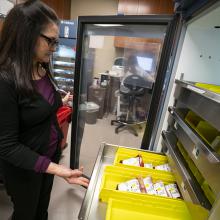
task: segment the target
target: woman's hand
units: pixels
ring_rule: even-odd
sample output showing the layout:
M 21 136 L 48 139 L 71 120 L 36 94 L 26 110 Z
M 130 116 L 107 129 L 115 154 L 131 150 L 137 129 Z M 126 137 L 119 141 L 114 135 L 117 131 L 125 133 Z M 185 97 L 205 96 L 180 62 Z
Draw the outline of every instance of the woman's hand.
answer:
M 68 105 L 68 102 L 73 100 L 73 95 L 69 94 L 71 93 L 69 92 L 63 97 L 65 98 L 62 98 L 63 105 Z
M 64 166 L 51 162 L 48 167 L 46 172 L 52 174 L 59 176 L 63 178 L 70 184 L 74 184 L 81 185 L 87 187 L 88 187 L 89 183 L 89 180 L 83 177 L 82 176 L 83 172 L 83 168 L 73 170 Z
M 89 180 L 87 178 L 83 177 L 82 176 L 83 170 L 82 166 L 78 171 L 78 169 L 72 170 L 72 173 L 70 177 L 66 177 L 65 180 L 70 184 L 74 184 L 81 185 L 87 188 L 89 184 Z
M 82 185 L 83 186 L 87 188 L 88 188 L 89 184 L 89 180 L 87 178 L 83 177 L 79 177 L 75 178 L 76 177 L 72 177 L 70 178 L 66 178 L 66 181 L 70 184 Z

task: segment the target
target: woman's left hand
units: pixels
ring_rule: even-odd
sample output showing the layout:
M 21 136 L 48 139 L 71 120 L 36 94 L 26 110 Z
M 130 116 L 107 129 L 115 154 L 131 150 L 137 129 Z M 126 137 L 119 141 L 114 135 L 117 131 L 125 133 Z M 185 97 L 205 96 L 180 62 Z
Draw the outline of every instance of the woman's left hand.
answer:
M 63 105 L 68 105 L 68 102 L 73 100 L 73 95 L 69 94 L 71 93 L 69 92 L 64 96 L 66 97 L 62 98 Z
M 70 184 L 74 184 L 81 185 L 87 188 L 89 184 L 89 180 L 87 178 L 83 177 L 82 178 L 83 169 L 82 167 L 79 169 L 72 170 L 72 171 L 70 176 L 65 178 L 68 183 Z
M 74 184 L 81 185 L 87 188 L 89 184 L 89 180 L 86 178 L 81 176 L 79 177 L 74 177 L 74 174 L 73 176 L 66 178 L 65 178 L 68 183 L 70 184 Z

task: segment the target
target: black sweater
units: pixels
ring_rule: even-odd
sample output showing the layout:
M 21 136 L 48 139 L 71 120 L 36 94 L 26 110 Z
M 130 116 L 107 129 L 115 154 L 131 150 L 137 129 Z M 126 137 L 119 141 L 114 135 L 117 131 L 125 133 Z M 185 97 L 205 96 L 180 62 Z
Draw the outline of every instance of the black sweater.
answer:
M 48 150 L 51 122 L 53 121 L 58 131 L 59 141 L 62 137 L 62 133 L 58 125 L 56 115 L 58 108 L 63 104 L 59 93 L 54 90 L 55 94 L 53 107 L 40 95 L 37 95 L 36 98 L 28 98 L 18 94 L 13 83 L 10 83 L 0 78 L 0 159 L 17 167 L 25 169 L 34 170 L 34 167 L 39 155 L 44 155 Z

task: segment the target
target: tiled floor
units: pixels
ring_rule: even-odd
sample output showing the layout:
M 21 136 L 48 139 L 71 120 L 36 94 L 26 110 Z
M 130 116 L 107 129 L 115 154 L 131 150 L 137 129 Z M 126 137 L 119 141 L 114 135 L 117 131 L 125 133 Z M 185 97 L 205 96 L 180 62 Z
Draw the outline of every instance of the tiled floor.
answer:
M 12 210 L 12 205 L 2 185 L 0 187 L 0 219 L 3 220 L 8 220 L 9 217 Z
M 141 142 L 142 134 L 143 130 L 139 130 L 140 136 L 136 137 L 127 131 L 124 131 L 119 134 L 115 134 L 114 130 L 115 126 L 110 126 L 110 120 L 115 117 L 110 116 L 101 120 L 99 119 L 95 125 L 86 124 L 81 148 L 80 163 L 84 168 L 85 174 L 90 176 L 92 171 L 93 167 L 101 142 L 105 142 L 119 145 L 126 146 L 139 147 Z M 49 209 L 49 220 L 78 220 L 78 215 L 83 199 L 85 193 L 85 189 L 79 186 L 72 185 L 68 185 L 64 180 L 58 177 L 55 177 L 51 198 Z M 0 187 L 0 220 L 8 220 L 9 217 L 12 211 L 12 204 L 7 196 L 3 187 Z M 69 166 L 69 161 L 70 147 L 68 146 L 63 152 L 63 156 L 60 163 Z M 68 135 L 68 140 L 70 140 L 70 131 Z
M 142 129 L 138 128 L 137 129 L 138 133 L 138 137 L 137 137 L 132 134 L 127 130 L 120 131 L 119 134 L 115 134 L 115 127 L 117 126 L 111 126 L 111 120 L 116 118 L 114 117 L 116 116 L 109 115 L 109 116 L 102 119 L 98 119 L 96 124 L 86 124 L 84 131 L 82 143 L 81 147 L 80 160 L 80 164 L 84 166 L 86 175 L 91 175 L 91 172 L 101 143 L 104 142 L 117 145 L 124 146 L 128 146 L 133 147 L 140 148 L 141 143 L 143 135 L 143 126 L 145 125 L 142 125 Z

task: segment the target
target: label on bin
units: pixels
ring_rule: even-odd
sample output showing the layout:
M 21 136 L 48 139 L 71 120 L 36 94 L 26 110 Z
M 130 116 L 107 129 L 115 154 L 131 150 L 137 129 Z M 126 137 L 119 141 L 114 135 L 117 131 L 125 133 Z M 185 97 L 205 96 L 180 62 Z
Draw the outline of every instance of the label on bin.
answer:
M 196 159 L 198 159 L 200 151 L 198 147 L 194 147 L 194 148 L 192 152 L 192 153 Z
M 178 127 L 178 123 L 176 121 L 174 124 L 174 127 L 177 131 Z
M 185 192 L 186 190 L 186 188 L 184 182 L 181 183 L 181 187 Z

